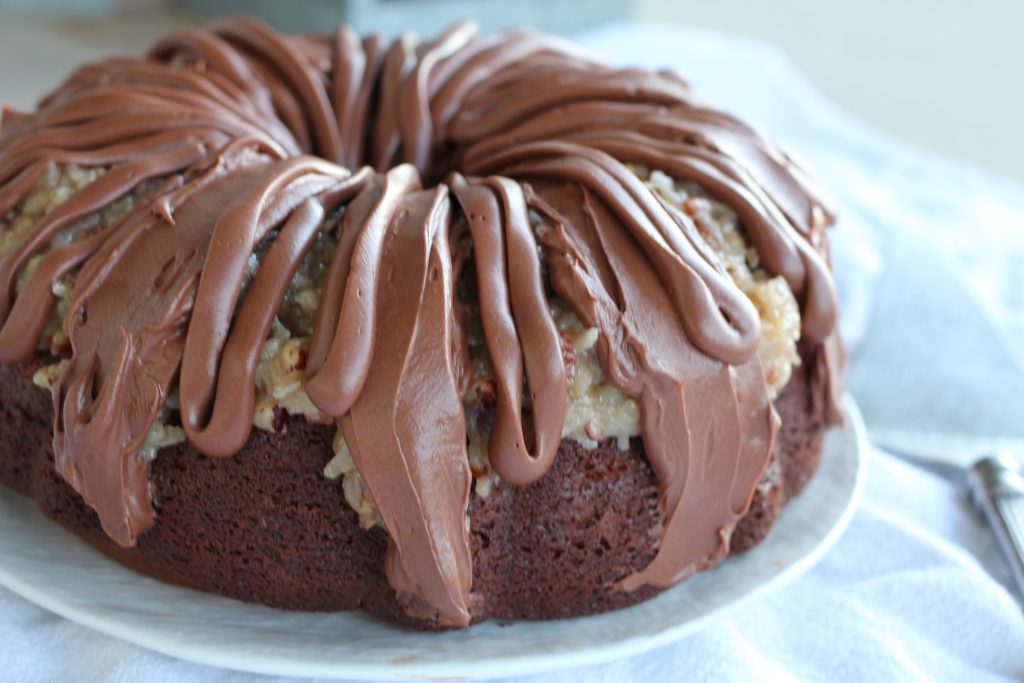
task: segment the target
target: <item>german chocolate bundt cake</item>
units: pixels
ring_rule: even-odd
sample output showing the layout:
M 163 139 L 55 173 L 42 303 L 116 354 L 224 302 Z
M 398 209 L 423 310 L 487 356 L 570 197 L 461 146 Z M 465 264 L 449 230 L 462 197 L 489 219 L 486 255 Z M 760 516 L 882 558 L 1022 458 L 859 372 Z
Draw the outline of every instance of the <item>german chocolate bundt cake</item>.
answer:
M 142 58 L 115 59 L 80 68 L 30 114 L 4 110 L 0 145 L 0 482 L 35 499 L 46 514 L 120 562 L 162 580 L 287 609 L 365 611 L 419 628 L 450 628 L 493 617 L 543 619 L 600 612 L 640 601 L 761 541 L 783 503 L 801 489 L 816 467 L 825 428 L 837 422 L 842 358 L 826 236 L 833 214 L 794 161 L 742 122 L 699 101 L 676 74 L 604 67 L 562 40 L 523 29 L 485 38 L 463 24 L 428 42 L 406 34 L 390 45 L 343 27 L 329 35 L 286 37 L 249 18 L 170 35 Z

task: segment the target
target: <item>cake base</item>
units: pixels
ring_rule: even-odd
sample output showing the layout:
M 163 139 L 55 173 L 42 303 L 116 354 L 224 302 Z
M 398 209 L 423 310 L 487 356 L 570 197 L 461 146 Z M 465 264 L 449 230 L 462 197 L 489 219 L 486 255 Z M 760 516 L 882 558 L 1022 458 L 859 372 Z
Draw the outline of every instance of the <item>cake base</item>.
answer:
M 323 468 L 332 457 L 333 428 L 294 418 L 284 435 L 255 430 L 241 453 L 226 459 L 207 458 L 186 444 L 161 451 L 150 472 L 158 521 L 131 550 L 118 547 L 102 532 L 95 514 L 53 469 L 52 408 L 48 394 L 31 384 L 32 367 L 0 366 L 0 483 L 35 499 L 46 515 L 119 562 L 158 580 L 283 609 L 317 611 L 363 610 L 378 617 L 416 628 L 433 629 L 433 623 L 412 619 L 402 610 L 382 571 L 387 538 L 383 529 L 360 530 L 357 515 L 345 502 L 340 483 L 323 477 Z M 474 568 L 472 618 L 549 619 L 597 613 L 639 602 L 659 592 L 651 587 L 627 594 L 612 588 L 617 580 L 649 563 L 656 552 L 657 484 L 637 438 L 626 451 L 608 442 L 593 450 L 565 440 L 550 471 L 533 485 L 519 487 L 499 483 L 485 499 L 473 494 L 469 507 Z M 820 457 L 825 420 L 816 410 L 804 362 L 774 403 L 782 420 L 772 465 L 754 496 L 749 513 L 732 534 L 731 553 L 742 552 L 764 539 L 784 502 L 799 491 L 813 473 Z

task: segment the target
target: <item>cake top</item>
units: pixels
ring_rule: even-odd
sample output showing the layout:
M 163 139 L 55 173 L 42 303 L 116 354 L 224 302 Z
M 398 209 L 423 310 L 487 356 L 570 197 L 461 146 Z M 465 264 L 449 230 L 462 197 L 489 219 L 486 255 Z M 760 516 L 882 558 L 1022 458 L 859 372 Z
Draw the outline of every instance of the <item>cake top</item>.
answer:
M 229 457 L 245 444 L 252 428 L 257 364 L 285 294 L 321 231 L 334 224 L 339 237 L 325 274 L 308 353 L 305 392 L 323 415 L 336 420 L 390 537 L 386 573 L 410 613 L 454 626 L 469 623 L 472 570 L 466 519 L 470 485 L 465 412 L 467 345 L 456 289 L 466 260 L 474 262 L 479 313 L 497 388 L 487 455 L 500 478 L 517 485 L 542 477 L 559 448 L 567 400 L 567 369 L 550 302 L 557 295 L 597 334 L 597 352 L 607 377 L 639 404 L 644 448 L 659 481 L 663 529 L 658 553 L 648 567 L 622 580 L 621 589 L 671 585 L 720 559 L 768 461 L 777 424 L 758 356 L 759 314 L 700 235 L 700 225 L 638 179 L 635 166 L 696 183 L 735 212 L 763 270 L 783 278 L 800 303 L 802 338 L 822 348 L 814 377 L 825 384 L 836 416 L 838 349 L 834 284 L 821 251 L 832 214 L 794 161 L 741 122 L 698 101 L 674 73 L 607 68 L 559 39 L 523 29 L 481 38 L 470 23 L 457 26 L 431 42 L 406 34 L 390 45 L 343 27 L 328 36 L 286 37 L 251 19 L 232 19 L 164 38 L 144 59 L 115 59 L 80 68 L 30 115 L 5 110 L 0 133 L 0 217 L 15 214 L 49 167 L 70 164 L 103 170 L 96 179 L 19 234 L 5 224 L 0 243 L 0 361 L 31 359 L 57 304 L 53 286 L 69 275 L 74 283 L 63 324 L 69 343 L 54 389 L 56 468 L 94 509 L 110 538 L 128 547 L 155 521 L 146 461 L 138 452 L 158 413 L 176 388 L 182 426 L 190 442 L 210 457 Z M 73 226 L 144 186 L 130 213 L 109 225 Z

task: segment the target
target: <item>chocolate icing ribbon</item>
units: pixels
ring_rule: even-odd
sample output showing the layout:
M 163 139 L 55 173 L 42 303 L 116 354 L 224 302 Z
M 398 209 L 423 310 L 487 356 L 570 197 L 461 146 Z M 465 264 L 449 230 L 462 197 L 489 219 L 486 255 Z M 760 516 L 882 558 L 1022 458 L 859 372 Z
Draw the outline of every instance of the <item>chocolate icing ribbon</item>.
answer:
M 411 615 L 438 620 L 445 626 L 466 626 L 470 619 L 468 595 L 473 577 L 466 511 L 472 478 L 466 450 L 466 428 L 459 374 L 455 359 L 453 275 L 448 240 L 452 210 L 445 185 L 434 190 L 408 192 L 389 222 L 381 262 L 383 277 L 375 295 L 380 318 L 373 345 L 374 369 L 341 425 L 353 458 L 376 503 L 390 536 L 384 571 Z
M 701 353 L 688 338 L 668 289 L 630 235 L 625 222 L 586 188 L 569 192 L 548 182 L 538 185 L 530 204 L 549 218 L 555 229 L 546 237 L 553 288 L 577 310 L 585 324 L 600 329 L 597 346 L 603 367 L 616 385 L 640 404 L 644 448 L 661 485 L 660 502 L 664 529 L 658 553 L 650 565 L 619 583 L 627 591 L 649 584 L 664 588 L 718 562 L 728 551 L 728 536 L 747 508 L 755 486 L 767 464 L 778 420 L 768 400 L 762 370 L 756 357 L 739 365 L 722 364 Z
M 471 185 L 458 175 L 453 182 L 453 187 L 469 226 L 474 248 L 483 331 L 496 374 L 496 412 L 488 443 L 489 461 L 502 479 L 514 484 L 526 484 L 539 478 L 549 467 L 560 446 L 563 417 L 567 408 L 568 390 L 559 334 L 548 309 L 536 244 L 530 226 L 525 199 L 519 186 L 507 179 L 494 177 Z M 535 453 L 530 453 L 522 425 L 522 391 L 524 364 L 531 397 Z

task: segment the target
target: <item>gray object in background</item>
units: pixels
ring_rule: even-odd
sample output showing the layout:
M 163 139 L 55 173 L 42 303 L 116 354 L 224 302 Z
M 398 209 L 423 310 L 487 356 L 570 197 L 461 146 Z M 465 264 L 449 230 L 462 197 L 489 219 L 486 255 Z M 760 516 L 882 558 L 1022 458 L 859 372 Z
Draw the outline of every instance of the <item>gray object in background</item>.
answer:
M 33 16 L 65 17 L 70 16 L 79 17 L 104 15 L 116 11 L 119 6 L 119 0 L 0 0 L 0 12 L 11 13 Z
M 286 32 L 322 32 L 342 23 L 353 25 L 360 33 L 378 32 L 390 38 L 410 29 L 423 36 L 434 35 L 453 23 L 468 18 L 477 20 L 483 32 L 492 32 L 512 26 L 530 25 L 546 31 L 563 34 L 608 21 L 628 18 L 632 9 L 632 2 L 617 0 L 576 0 L 572 2 L 553 0 L 390 0 L 293 0 L 287 3 L 276 0 L 175 0 L 175 4 L 208 17 L 245 13 L 255 16 Z

